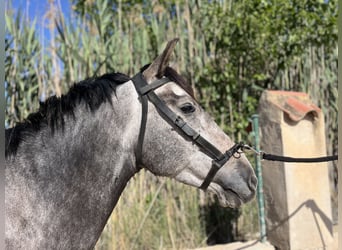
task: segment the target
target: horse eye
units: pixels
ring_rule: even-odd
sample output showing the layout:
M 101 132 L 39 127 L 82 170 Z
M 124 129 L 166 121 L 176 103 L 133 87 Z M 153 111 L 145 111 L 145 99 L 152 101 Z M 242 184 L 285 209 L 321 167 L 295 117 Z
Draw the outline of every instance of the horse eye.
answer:
M 195 111 L 195 107 L 191 104 L 189 103 L 184 104 L 181 108 L 180 106 L 180 108 L 182 112 L 186 114 L 193 113 Z

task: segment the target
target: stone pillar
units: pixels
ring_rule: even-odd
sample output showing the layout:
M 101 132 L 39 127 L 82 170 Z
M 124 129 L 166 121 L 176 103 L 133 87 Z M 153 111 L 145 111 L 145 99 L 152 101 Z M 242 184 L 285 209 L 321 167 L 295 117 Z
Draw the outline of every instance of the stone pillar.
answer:
M 262 161 L 267 232 L 267 238 L 271 244 L 283 250 L 289 249 L 293 250 L 308 249 L 332 249 L 331 244 L 333 239 L 332 218 L 328 171 L 327 163 L 288 163 L 268 161 Z M 307 94 L 295 92 L 277 91 L 264 91 L 260 100 L 259 109 L 261 140 L 260 144 L 261 150 L 271 154 L 305 158 L 310 157 L 326 156 L 326 148 L 324 122 L 324 118 L 321 110 L 311 102 Z

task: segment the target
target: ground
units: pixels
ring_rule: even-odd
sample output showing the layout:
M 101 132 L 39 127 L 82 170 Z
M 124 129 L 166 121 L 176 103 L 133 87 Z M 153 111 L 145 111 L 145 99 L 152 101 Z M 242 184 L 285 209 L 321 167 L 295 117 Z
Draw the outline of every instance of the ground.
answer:
M 258 240 L 254 240 L 254 241 L 241 242 L 237 242 L 226 244 L 212 246 L 194 249 L 197 250 L 275 250 L 275 247 L 270 244 L 269 242 L 263 243 L 259 242 Z M 328 248 L 328 250 L 338 250 L 338 232 L 337 227 L 334 227 L 334 240 L 333 244 L 331 248 Z
M 241 242 L 237 242 L 226 244 L 212 246 L 208 247 L 198 248 L 195 250 L 273 250 L 275 249 L 270 243 L 266 242 L 267 243 L 262 243 L 257 240 L 255 240 L 253 241 Z

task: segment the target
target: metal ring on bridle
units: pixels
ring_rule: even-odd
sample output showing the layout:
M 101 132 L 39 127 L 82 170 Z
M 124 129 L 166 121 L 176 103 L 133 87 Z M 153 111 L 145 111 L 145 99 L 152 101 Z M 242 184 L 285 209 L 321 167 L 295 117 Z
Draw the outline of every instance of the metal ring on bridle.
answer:
M 233 156 L 235 159 L 239 159 L 241 156 L 241 152 L 235 152 L 233 155 Z

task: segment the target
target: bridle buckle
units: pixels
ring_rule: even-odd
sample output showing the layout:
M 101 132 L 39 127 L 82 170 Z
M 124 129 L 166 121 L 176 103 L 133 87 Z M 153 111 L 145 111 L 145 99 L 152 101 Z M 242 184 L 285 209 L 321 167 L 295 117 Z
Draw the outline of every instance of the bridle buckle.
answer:
M 183 128 L 186 123 L 180 116 L 177 116 L 177 117 L 174 122 L 177 127 L 182 128 Z

